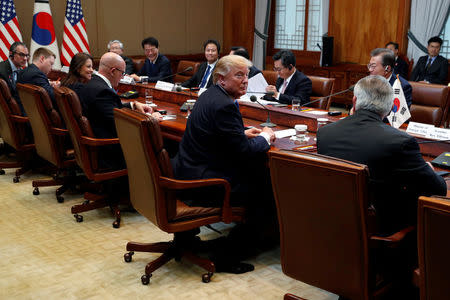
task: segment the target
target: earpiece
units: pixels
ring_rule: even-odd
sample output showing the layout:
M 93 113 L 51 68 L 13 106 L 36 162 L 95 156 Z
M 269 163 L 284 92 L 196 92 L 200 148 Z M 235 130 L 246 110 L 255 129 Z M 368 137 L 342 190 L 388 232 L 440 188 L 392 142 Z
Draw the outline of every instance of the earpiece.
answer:
M 389 66 L 385 66 L 385 69 L 383 69 L 387 72 L 389 68 Z
M 289 65 L 288 69 L 291 70 L 292 70 L 292 65 Z

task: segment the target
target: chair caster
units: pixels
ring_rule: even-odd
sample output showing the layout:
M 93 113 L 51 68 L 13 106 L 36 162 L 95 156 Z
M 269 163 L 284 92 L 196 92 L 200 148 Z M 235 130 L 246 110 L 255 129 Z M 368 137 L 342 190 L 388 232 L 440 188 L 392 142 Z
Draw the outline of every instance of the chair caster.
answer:
M 35 188 L 33 191 L 33 195 L 39 195 L 40 193 L 39 189 L 40 188 L 36 187 Z
M 19 177 L 17 176 L 13 178 L 13 182 L 16 183 L 20 182 L 19 181 Z
M 202 275 L 202 282 L 205 283 L 209 283 L 211 280 L 212 275 L 213 277 L 213 273 L 211 272 L 209 272 Z
M 59 203 L 63 203 L 64 201 L 64 197 L 58 195 L 59 196 L 56 196 L 58 204 Z
M 83 222 L 83 216 L 81 215 L 75 214 L 74 216 L 76 220 L 76 222 Z
M 5 175 L 5 170 L 1 169 L 0 170 L 0 175 Z
M 119 228 L 120 226 L 120 221 L 117 220 L 112 223 L 113 228 Z
M 134 252 L 132 251 L 129 252 L 124 254 L 124 261 L 128 263 L 132 261 L 132 257 L 134 254 Z
M 141 278 L 141 281 L 143 285 L 148 285 L 150 283 L 150 279 L 152 275 L 152 274 L 147 275 L 146 273 L 145 276 L 144 274 Z

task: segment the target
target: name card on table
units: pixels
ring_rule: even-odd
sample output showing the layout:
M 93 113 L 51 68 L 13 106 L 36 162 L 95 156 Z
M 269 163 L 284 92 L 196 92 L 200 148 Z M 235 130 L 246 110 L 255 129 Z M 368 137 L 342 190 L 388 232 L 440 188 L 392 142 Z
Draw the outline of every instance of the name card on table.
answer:
M 434 128 L 434 126 L 429 124 L 425 124 L 416 122 L 409 122 L 406 132 L 410 134 L 414 134 L 418 135 L 427 136 L 428 133 L 430 129 Z
M 433 127 L 431 128 L 430 128 L 427 135 L 425 136 L 428 138 L 438 140 L 450 140 L 450 129 L 449 129 Z
M 174 84 L 167 82 L 161 81 L 157 81 L 156 85 L 155 86 L 156 89 L 167 91 L 172 91 L 174 87 Z

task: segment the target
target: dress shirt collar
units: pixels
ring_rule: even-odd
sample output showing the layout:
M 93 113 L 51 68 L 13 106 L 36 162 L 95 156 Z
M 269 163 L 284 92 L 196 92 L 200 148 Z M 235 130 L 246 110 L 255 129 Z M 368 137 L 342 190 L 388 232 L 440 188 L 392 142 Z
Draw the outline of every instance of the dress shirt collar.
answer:
M 289 83 L 296 72 L 296 70 L 286 79 L 284 80 L 288 83 L 286 83 L 286 89 L 287 87 L 289 84 Z M 284 85 L 284 82 L 283 83 Z
M 390 75 L 388 78 L 386 78 L 389 83 L 393 75 L 392 71 Z
M 9 57 L 8 60 L 10 64 L 11 68 L 13 72 L 16 71 L 17 71 L 21 69 L 17 68 L 11 60 Z
M 207 63 L 207 65 L 211 67 L 211 70 L 213 70 L 218 60 L 217 60 L 211 64 Z
M 109 87 L 109 88 L 113 89 L 112 86 L 110 82 L 106 77 L 99 73 L 96 74 L 96 75 L 103 79 L 105 81 Z
M 430 58 L 431 58 L 431 64 L 429 65 L 432 65 L 435 60 L 437 57 L 437 56 L 432 57 L 428 56 L 426 64 L 427 65 Z
M 152 61 L 149 59 L 150 63 L 155 64 L 157 60 L 159 57 L 159 53 L 158 53 L 155 59 Z

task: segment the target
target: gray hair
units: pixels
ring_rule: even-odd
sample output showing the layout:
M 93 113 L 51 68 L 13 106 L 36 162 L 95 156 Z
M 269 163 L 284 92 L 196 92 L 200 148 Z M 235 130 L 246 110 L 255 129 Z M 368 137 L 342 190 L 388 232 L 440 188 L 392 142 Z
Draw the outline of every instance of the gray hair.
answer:
M 109 42 L 107 46 L 108 51 L 109 51 L 112 44 L 117 43 L 118 43 L 120 48 L 123 50 L 123 43 L 121 41 L 117 40 L 113 40 L 109 41 Z
M 377 75 L 370 75 L 359 80 L 354 89 L 354 94 L 357 99 L 355 107 L 355 111 L 362 109 L 370 111 L 378 114 L 383 118 L 388 115 L 392 108 L 393 102 L 393 98 L 394 94 L 391 86 L 387 79 L 381 76 Z
M 233 68 L 245 66 L 245 67 L 249 68 L 253 65 L 252 64 L 249 60 L 241 56 L 235 55 L 229 55 L 222 57 L 217 63 L 214 69 L 213 76 L 213 83 L 216 84 L 219 78 L 219 75 L 226 76 L 231 70 Z

